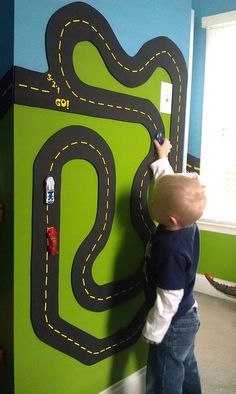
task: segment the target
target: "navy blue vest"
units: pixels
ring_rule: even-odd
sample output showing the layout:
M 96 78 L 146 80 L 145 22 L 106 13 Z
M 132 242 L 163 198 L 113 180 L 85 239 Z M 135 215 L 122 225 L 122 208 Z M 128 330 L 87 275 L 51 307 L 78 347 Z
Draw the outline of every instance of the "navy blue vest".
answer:
M 199 231 L 197 225 L 193 224 L 193 226 L 174 231 L 167 230 L 163 225 L 158 225 L 156 231 L 151 238 L 148 248 L 149 249 L 146 257 L 145 268 L 146 283 L 145 290 L 147 301 L 149 308 L 153 307 L 156 297 L 156 287 L 166 290 L 177 290 L 184 289 L 184 295 L 177 311 L 172 320 L 172 323 L 185 314 L 193 305 L 195 301 L 193 293 L 193 289 L 195 281 L 199 257 Z

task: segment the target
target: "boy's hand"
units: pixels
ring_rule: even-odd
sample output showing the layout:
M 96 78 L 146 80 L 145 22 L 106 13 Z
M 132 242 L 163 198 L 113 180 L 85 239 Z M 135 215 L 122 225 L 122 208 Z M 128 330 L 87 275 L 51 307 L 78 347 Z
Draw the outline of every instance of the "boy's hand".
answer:
M 159 143 L 156 138 L 155 140 L 154 138 L 153 142 L 156 150 L 157 155 L 159 159 L 166 157 L 168 157 L 169 152 L 170 153 L 172 146 L 170 142 L 167 138 L 165 138 L 163 144 L 159 144 Z
M 156 342 L 152 341 L 151 341 L 142 335 L 143 340 L 147 343 L 150 344 L 158 344 Z

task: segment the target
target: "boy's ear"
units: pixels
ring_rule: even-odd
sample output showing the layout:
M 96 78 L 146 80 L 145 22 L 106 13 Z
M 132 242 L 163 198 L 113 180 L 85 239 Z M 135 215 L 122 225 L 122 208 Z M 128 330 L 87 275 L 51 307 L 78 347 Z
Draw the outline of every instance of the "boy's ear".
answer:
M 178 219 L 176 217 L 172 216 L 170 216 L 169 219 L 172 226 L 178 226 L 179 224 Z

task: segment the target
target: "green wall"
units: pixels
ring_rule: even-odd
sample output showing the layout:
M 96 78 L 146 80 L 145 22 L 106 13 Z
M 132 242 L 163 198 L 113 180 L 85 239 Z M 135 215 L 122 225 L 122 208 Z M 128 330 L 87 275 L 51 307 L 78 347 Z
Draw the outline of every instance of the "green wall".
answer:
M 33 163 L 38 153 L 46 141 L 65 126 L 80 125 L 93 129 L 104 138 L 113 153 L 116 169 L 116 178 L 117 188 L 115 214 L 111 234 L 105 247 L 96 260 L 93 267 L 93 277 L 98 284 L 105 284 L 111 281 L 126 278 L 134 273 L 139 265 L 144 253 L 143 242 L 131 223 L 130 212 L 130 193 L 133 179 L 138 167 L 149 151 L 152 142 L 146 129 L 141 124 L 86 116 L 52 110 L 14 104 L 13 108 L 0 121 L 0 196 L 6 207 L 6 216 L 4 224 L 0 226 L 1 237 L 0 274 L 0 345 L 4 347 L 7 353 L 6 365 L 0 369 L 0 392 L 7 394 L 47 394 L 54 391 L 58 394 L 96 394 L 144 366 L 146 362 L 147 347 L 141 339 L 134 345 L 92 366 L 88 366 L 46 344 L 38 338 L 33 329 L 30 315 L 31 273 L 32 203 L 33 177 Z M 143 302 L 143 293 L 125 303 L 104 312 L 93 312 L 83 308 L 75 300 L 71 286 L 71 270 L 74 253 L 94 224 L 97 207 L 97 192 L 98 182 L 96 170 L 87 160 L 72 160 L 63 167 L 61 189 L 59 276 L 59 317 L 99 338 L 103 338 L 128 325 Z M 160 106 L 160 86 L 162 81 L 170 82 L 170 76 L 159 66 L 144 85 L 134 88 L 129 88 L 122 85 L 111 76 L 103 62 L 97 49 L 89 42 L 81 42 L 74 48 L 73 61 L 74 67 L 79 77 L 85 84 L 150 100 L 158 110 Z M 189 45 L 189 36 L 183 32 L 189 32 L 190 18 L 190 1 L 174 9 L 170 3 L 163 0 L 156 5 L 155 28 L 157 32 L 150 37 L 149 25 L 145 32 L 138 16 L 137 25 L 140 30 L 141 42 L 168 32 L 167 37 L 176 37 L 176 43 L 187 58 Z M 25 27 L 31 29 L 32 35 L 41 37 L 44 43 L 44 30 L 40 21 L 43 15 L 45 27 L 48 20 L 46 12 L 50 2 L 41 5 L 42 13 L 26 16 L 30 6 L 22 7 L 22 1 L 16 1 L 16 10 L 15 19 L 17 31 L 16 38 L 18 44 L 15 49 L 15 59 L 20 53 L 24 61 L 15 65 L 24 67 L 29 47 L 20 34 Z M 165 129 L 165 135 L 169 137 L 170 123 L 170 116 L 161 114 Z M 30 47 L 32 59 L 40 60 L 37 44 Z M 145 3 L 140 1 L 137 15 L 143 17 L 141 5 Z M 107 1 L 107 7 L 115 13 L 113 6 Z M 27 87 L 37 95 L 37 87 Z M 60 0 L 54 2 L 54 7 L 60 6 Z M 120 27 L 119 19 L 124 15 L 115 15 Z M 155 2 L 149 4 L 151 12 Z M 31 32 L 26 29 L 29 38 Z
M 199 270 L 198 272 L 202 274 L 207 273 L 212 273 L 215 277 L 234 282 L 236 282 L 236 237 L 233 235 L 203 231 L 201 231 L 201 253 L 200 257 Z

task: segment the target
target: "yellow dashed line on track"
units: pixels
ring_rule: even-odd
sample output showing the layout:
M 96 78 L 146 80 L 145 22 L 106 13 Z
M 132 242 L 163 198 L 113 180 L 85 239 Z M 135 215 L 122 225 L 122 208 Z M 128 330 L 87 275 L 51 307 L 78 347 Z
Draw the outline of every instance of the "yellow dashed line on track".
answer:
M 132 69 L 128 67 L 119 61 L 106 40 L 99 30 L 92 24 L 88 21 L 84 19 L 75 19 L 66 23 L 61 30 L 60 34 L 60 38 L 62 39 L 66 29 L 74 23 L 81 23 L 86 25 L 93 30 L 104 43 L 106 48 L 110 53 L 114 61 L 122 68 L 124 68 L 125 71 L 135 73 L 141 72 L 152 62 L 158 57 L 162 55 L 168 56 L 172 61 L 175 67 L 178 74 L 179 84 L 179 95 L 178 102 L 179 100 L 177 123 L 176 134 L 178 135 L 180 129 L 179 125 L 180 123 L 180 119 L 179 115 L 181 111 L 181 101 L 182 83 L 182 79 L 180 74 L 180 70 L 175 59 L 173 57 L 169 51 L 164 50 L 158 52 L 150 57 L 150 59 L 146 61 L 144 65 L 137 69 Z M 152 124 L 155 130 L 157 130 L 157 125 L 149 114 L 143 111 L 138 110 L 138 109 L 120 106 L 109 103 L 97 102 L 88 98 L 80 97 L 78 93 L 74 92 L 66 79 L 66 83 L 68 87 L 72 92 L 73 95 L 80 100 L 88 103 L 94 105 L 105 106 L 109 108 L 121 109 L 127 111 L 131 111 L 139 113 L 148 119 Z M 58 45 L 60 64 L 62 62 L 61 47 L 61 39 Z M 178 155 L 175 164 L 175 170 L 177 170 L 178 164 Z M 63 67 L 61 67 L 62 76 L 65 77 L 65 72 Z M 177 151 L 179 150 L 178 143 L 178 138 L 176 139 Z

